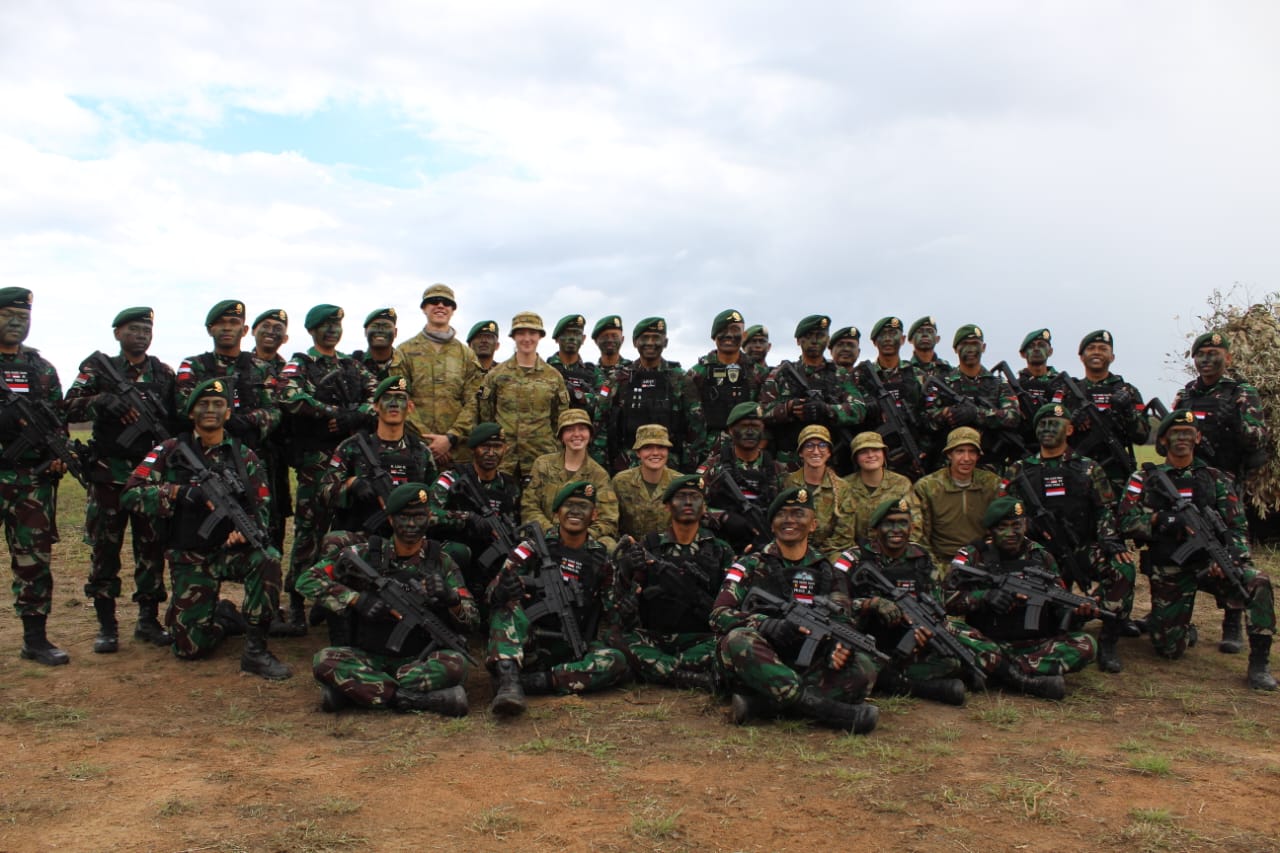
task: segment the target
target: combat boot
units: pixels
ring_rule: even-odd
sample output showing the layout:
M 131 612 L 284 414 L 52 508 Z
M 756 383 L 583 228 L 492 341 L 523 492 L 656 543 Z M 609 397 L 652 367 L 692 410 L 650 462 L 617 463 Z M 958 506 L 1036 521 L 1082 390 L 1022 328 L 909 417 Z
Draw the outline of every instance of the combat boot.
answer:
M 825 698 L 815 687 L 806 687 L 801 694 L 797 707 L 806 715 L 826 725 L 859 734 L 868 733 L 874 729 L 878 721 L 878 707 L 864 702 L 855 704 Z
M 24 638 L 20 653 L 22 658 L 50 666 L 69 664 L 69 654 L 49 642 L 46 634 L 47 616 L 43 614 L 22 615 Z
M 400 686 L 392 700 L 392 707 L 399 712 L 416 711 L 427 711 L 451 717 L 461 717 L 466 715 L 468 711 L 467 695 L 461 684 L 453 687 L 430 691 L 421 691 Z
M 527 705 L 521 682 L 520 666 L 516 660 L 498 660 L 495 668 L 494 685 L 494 695 L 490 705 L 490 713 L 501 716 L 518 716 L 526 710 Z
M 964 704 L 966 695 L 965 685 L 960 679 L 948 678 L 939 679 L 919 680 L 913 679 L 909 681 L 908 690 L 911 696 L 932 700 L 951 705 L 960 706 Z
M 1108 673 L 1118 673 L 1122 671 L 1123 667 L 1117 652 L 1118 638 L 1121 630 L 1120 626 L 1112 627 L 1112 623 L 1105 623 L 1099 638 L 1097 662 L 1100 671 Z
M 714 675 L 710 672 L 702 672 L 677 669 L 670 673 L 665 680 L 666 684 L 676 688 L 698 690 L 712 693 L 716 692 L 716 683 Z
M 521 687 L 526 695 L 548 695 L 555 692 L 552 675 L 548 670 L 539 672 L 522 672 L 519 677 Z
M 119 642 L 118 623 L 116 617 L 116 599 L 104 597 L 93 597 L 93 603 L 99 627 L 93 646 L 93 652 L 103 654 L 118 652 Z
M 1223 614 L 1222 631 L 1222 638 L 1217 649 L 1224 654 L 1238 654 L 1243 650 L 1242 610 L 1234 609 L 1226 609 Z
M 284 680 L 290 678 L 293 674 L 291 669 L 275 657 L 267 648 L 267 624 L 251 625 L 247 634 L 240 667 L 242 672 L 256 675 L 269 680 Z
M 1065 680 L 1062 675 L 1044 676 L 1035 675 L 1031 676 L 1025 674 L 1007 662 L 998 672 L 1001 683 L 1013 689 L 1026 695 L 1053 700 L 1061 700 L 1065 698 Z
M 150 601 L 139 601 L 139 614 L 133 635 L 135 640 L 145 641 L 157 646 L 166 646 L 172 644 L 172 637 L 169 633 L 160 623 L 158 617 L 158 602 Z
M 321 710 L 327 713 L 336 713 L 348 704 L 346 696 L 336 686 L 329 684 L 321 684 Z
M 292 629 L 294 636 L 305 636 L 307 632 L 307 615 L 304 596 L 296 592 L 289 592 L 290 601 L 288 619 L 288 625 Z
M 734 724 L 741 726 L 753 719 L 766 719 L 777 715 L 777 709 L 773 702 L 766 697 L 756 694 L 733 693 L 731 700 L 731 719 Z
M 233 637 L 245 635 L 248 630 L 248 623 L 232 601 L 225 599 L 220 599 L 215 607 L 213 621 L 222 628 L 224 637 Z
M 1256 690 L 1273 691 L 1277 690 L 1277 681 L 1269 671 L 1269 654 L 1272 642 L 1272 637 L 1266 635 L 1252 634 L 1249 638 L 1250 651 L 1248 665 L 1247 678 L 1249 687 Z

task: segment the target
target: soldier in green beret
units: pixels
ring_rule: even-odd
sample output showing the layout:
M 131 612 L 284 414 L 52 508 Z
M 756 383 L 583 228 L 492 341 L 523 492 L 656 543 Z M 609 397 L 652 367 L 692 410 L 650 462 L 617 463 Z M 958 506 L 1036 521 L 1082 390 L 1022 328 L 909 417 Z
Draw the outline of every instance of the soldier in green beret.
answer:
M 284 309 L 274 308 L 260 313 L 253 322 L 251 330 L 255 343 L 253 355 L 258 361 L 267 364 L 273 376 L 278 378 L 287 360 L 278 352 L 289 339 L 287 331 L 288 325 L 288 315 Z
M 572 314 L 561 318 L 554 328 L 552 336 L 558 347 L 558 351 L 547 359 L 547 363 L 556 369 L 565 381 L 572 407 L 585 409 L 594 419 L 597 407 L 596 392 L 604 383 L 604 375 L 595 364 L 585 361 L 580 355 L 585 336 L 585 317 L 579 314 Z
M 167 647 L 172 639 L 158 622 L 158 606 L 165 599 L 163 542 L 153 520 L 146 515 L 125 513 L 119 502 L 129 476 L 149 450 L 168 437 L 176 425 L 174 405 L 176 389 L 174 369 L 148 353 L 152 339 L 154 312 L 148 306 L 123 309 L 113 320 L 114 336 L 120 347 L 117 357 L 98 352 L 83 361 L 76 379 L 67 393 L 68 417 L 71 422 L 92 421 L 94 454 L 87 473 L 90 481 L 84 541 L 91 546 L 90 571 L 84 592 L 92 600 L 100 629 L 93 648 L 98 654 L 118 651 L 116 604 L 121 592 L 121 552 L 126 525 L 132 525 L 135 591 L 132 598 L 140 608 L 134 638 Z M 128 383 L 137 397 L 132 397 L 118 382 Z
M 759 324 L 750 326 L 744 331 L 743 340 L 743 350 L 752 360 L 756 361 L 767 374 L 771 368 L 767 363 L 767 358 L 771 348 L 768 328 Z
M 391 360 L 394 355 L 394 343 L 398 333 L 396 310 L 390 306 L 373 310 L 365 318 L 363 327 L 368 349 L 353 352 L 351 357 L 363 365 L 379 382 L 388 377 Z
M 639 465 L 616 474 L 611 481 L 619 504 L 619 536 L 628 536 L 639 539 L 652 532 L 656 533 L 666 527 L 667 515 L 662 495 L 669 484 L 682 475 L 668 465 L 672 445 L 665 427 L 655 424 L 641 426 L 637 431 L 633 448 L 639 459 Z
M 1050 402 L 1060 402 L 1065 393 L 1062 388 L 1062 382 L 1059 370 L 1047 363 L 1053 354 L 1052 337 L 1049 328 L 1040 328 L 1028 333 L 1021 342 L 1019 353 L 1025 361 L 1025 366 L 1018 371 L 1018 380 L 1025 398 L 1019 402 L 1030 410 L 1024 412 L 1024 437 L 1034 446 L 1034 428 L 1030 423 L 1041 406 Z
M 616 373 L 620 368 L 628 366 L 633 362 L 621 355 L 621 349 L 624 339 L 622 320 L 619 315 L 607 315 L 596 322 L 593 328 L 592 336 L 600 355 L 598 366 L 603 376 L 601 386 L 596 389 L 597 395 L 602 387 L 611 383 Z
M 287 519 L 292 516 L 292 489 L 289 471 L 286 430 L 276 428 L 255 448 L 266 470 L 272 494 L 271 508 L 270 538 L 275 547 L 282 550 Z M 256 344 L 253 353 L 256 366 L 266 371 L 270 396 L 273 401 L 283 385 L 282 374 L 287 361 L 278 352 L 288 340 L 288 315 L 284 309 L 272 308 L 258 315 L 250 328 Z
M 744 402 L 734 407 L 727 420 L 726 426 L 730 439 L 722 442 L 699 466 L 698 472 L 706 477 L 709 510 L 708 517 L 717 534 L 731 545 L 736 553 L 742 553 L 749 545 L 761 547 L 773 538 L 764 512 L 780 490 L 780 483 L 787 472 L 785 467 L 776 461 L 766 448 L 767 443 L 762 411 L 758 403 Z
M 500 346 L 497 322 L 492 320 L 483 320 L 473 325 L 469 331 L 466 342 L 476 357 L 480 366 L 482 374 L 486 374 L 496 365 L 495 354 Z
M 607 472 L 588 455 L 594 427 L 586 411 L 571 408 L 561 412 L 557 424 L 557 438 L 563 449 L 540 457 L 534 462 L 529 482 L 523 489 L 521 500 L 521 517 L 524 523 L 535 522 L 545 531 L 552 526 L 554 515 L 553 503 L 557 494 L 566 483 L 576 481 L 589 481 L 596 490 L 597 513 L 591 529 L 592 537 L 611 549 L 616 543 L 619 515 L 617 498 Z
M 1188 409 L 1195 412 L 1201 433 L 1201 444 L 1198 454 L 1209 465 L 1227 473 L 1239 484 L 1266 462 L 1267 430 L 1257 388 L 1237 375 L 1227 375 L 1232 363 L 1229 338 L 1221 332 L 1211 331 L 1199 335 L 1193 343 L 1191 354 L 1197 378 L 1186 384 L 1174 398 L 1172 409 Z
M 860 330 L 854 326 L 840 327 L 831 334 L 828 347 L 833 361 L 839 366 L 848 371 L 852 371 L 857 363 L 860 355 Z
M 907 338 L 914 349 L 909 363 L 926 378 L 934 376 L 941 377 L 947 375 L 952 369 L 952 365 L 937 355 L 936 346 L 939 341 L 939 334 L 936 319 L 931 316 L 925 316 L 916 320 L 908 329 Z
M 728 309 L 716 315 L 711 326 L 711 336 L 716 348 L 700 358 L 685 376 L 700 401 L 705 425 L 705 440 L 703 446 L 694 449 L 692 458 L 696 461 L 704 460 L 722 436 L 730 411 L 743 402 L 756 403 L 760 388 L 768 374 L 767 369 L 742 351 L 743 322 L 742 315 L 734 309 Z
M 952 341 L 960 363 L 942 378 L 934 377 L 926 387 L 925 408 L 926 416 L 936 429 L 948 430 L 966 426 L 982 430 L 983 465 L 998 473 L 1013 460 L 1026 456 L 1028 449 L 1021 439 L 1022 417 L 1017 399 L 1008 383 L 1000 380 L 981 364 L 986 348 L 984 333 L 978 325 L 967 324 L 958 328 Z
M 937 432 L 927 421 L 924 411 L 924 383 L 927 376 L 920 368 L 901 360 L 900 351 L 903 344 L 903 323 L 898 317 L 889 316 L 879 319 L 871 329 L 870 338 L 876 349 L 876 359 L 861 362 L 853 371 L 854 381 L 866 401 L 867 414 L 864 426 L 878 429 L 884 439 L 888 465 L 896 473 L 914 480 L 936 467 L 937 450 L 942 442 Z M 896 417 L 887 409 L 891 405 L 896 408 Z M 907 436 L 900 434 L 899 430 L 906 430 Z
M 1073 431 L 1069 438 L 1069 444 L 1076 453 L 1095 459 L 1102 465 L 1114 492 L 1120 498 L 1134 466 L 1134 446 L 1146 443 L 1150 434 L 1150 422 L 1146 418 L 1141 391 L 1110 370 L 1115 358 L 1113 337 L 1108 330 L 1098 329 L 1082 337 L 1078 352 L 1085 372 L 1079 384 L 1084 400 L 1066 392 L 1061 401 L 1072 414 Z M 1108 452 L 1108 435 L 1114 436 L 1123 446 L 1124 453 Z M 1095 428 L 1095 419 L 1101 419 L 1110 429 Z

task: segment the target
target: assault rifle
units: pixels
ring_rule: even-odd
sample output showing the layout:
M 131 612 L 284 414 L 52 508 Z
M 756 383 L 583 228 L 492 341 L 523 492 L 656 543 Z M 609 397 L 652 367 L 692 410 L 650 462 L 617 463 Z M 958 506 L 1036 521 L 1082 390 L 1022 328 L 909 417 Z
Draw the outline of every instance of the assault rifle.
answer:
M 778 597 L 760 587 L 752 587 L 744 599 L 740 609 L 750 612 L 767 612 L 807 631 L 796 661 L 797 667 L 806 668 L 811 665 L 819 647 L 830 638 L 853 651 L 860 651 L 883 664 L 890 662 L 890 657 L 879 651 L 873 638 L 832 617 L 841 610 L 825 596 L 815 596 L 812 605 Z
M 689 605 L 696 605 L 704 613 L 709 614 L 714 604 L 714 596 L 707 591 L 711 584 L 711 578 L 706 572 L 691 562 L 679 566 L 652 553 L 640 542 L 632 540 L 632 547 L 640 549 L 643 555 L 643 565 L 622 574 L 621 578 L 627 589 L 633 589 L 639 582 L 635 576 L 643 572 L 645 583 L 643 597 L 648 600 L 659 597 L 664 590 Z M 617 550 L 621 550 L 625 547 L 620 544 Z
M 0 458 L 11 464 L 28 452 L 35 451 L 46 453 L 52 457 L 34 469 L 35 473 L 43 473 L 55 460 L 61 461 L 70 475 L 86 489 L 88 485 L 78 453 L 84 450 L 82 444 L 68 440 L 63 423 L 50 403 L 46 400 L 34 398 L 27 394 L 15 391 L 0 377 L 0 404 L 15 409 L 21 421 L 20 433 L 5 448 Z
M 368 589 L 388 606 L 398 623 L 386 641 L 386 647 L 393 652 L 399 652 L 408 636 L 416 628 L 422 628 L 430 638 L 430 642 L 419 656 L 419 660 L 442 647 L 460 653 L 473 667 L 480 664 L 469 652 L 466 641 L 449 627 L 429 607 L 434 600 L 419 585 L 385 576 L 376 570 L 350 546 L 341 551 L 340 564 L 352 570 L 364 583 Z
M 376 495 L 380 500 L 382 507 L 371 514 L 362 524 L 364 531 L 371 534 L 377 532 L 387 520 L 386 502 L 395 486 L 394 480 L 383 465 L 381 459 L 368 434 L 361 430 L 356 430 L 352 436 L 363 460 L 367 471 L 366 479 L 370 481 Z
M 834 411 L 835 407 L 827 402 L 823 391 L 819 388 L 814 388 L 798 366 L 797 362 L 785 360 L 780 363 L 779 368 L 803 393 L 807 403 L 812 402 L 821 403 L 833 411 L 831 419 L 833 438 L 846 447 L 850 442 L 852 438 L 848 429 L 838 424 Z
M 1043 543 L 1059 562 L 1065 565 L 1069 578 L 1082 589 L 1087 589 L 1090 578 L 1089 567 L 1080 565 L 1079 552 L 1083 545 L 1076 531 L 1064 517 L 1049 510 L 1023 468 L 1016 477 L 1009 481 L 1009 487 L 1030 509 L 1029 519 L 1034 529 L 1044 539 Z
M 463 472 L 454 481 L 465 499 L 475 507 L 474 513 L 480 520 L 482 525 L 489 535 L 489 547 L 478 557 L 478 563 L 487 568 L 494 566 L 501 568 L 502 563 L 519 544 L 512 521 L 505 516 L 488 500 L 472 475 L 468 472 Z
M 866 373 L 871 389 L 880 410 L 883 422 L 877 431 L 884 438 L 897 437 L 896 445 L 891 445 L 889 452 L 890 460 L 901 460 L 905 457 L 913 479 L 917 479 L 925 475 L 923 463 L 923 454 L 915 437 L 917 432 L 923 432 L 910 410 L 898 404 L 897 398 L 890 392 L 877 372 L 874 363 L 868 363 Z
M 1010 458 L 1023 459 L 1030 455 L 1031 451 L 1015 429 L 1000 428 L 986 432 L 995 434 L 989 451 L 983 451 L 991 457 L 994 463 Z M 940 398 L 945 406 L 949 407 L 966 404 L 979 405 L 993 410 L 998 409 L 998 401 L 992 401 L 979 397 L 971 399 L 958 392 L 936 376 L 930 376 L 925 385 L 925 394 L 932 394 Z M 1011 458 L 1009 450 L 1013 451 Z
M 538 561 L 535 577 L 523 579 L 525 584 L 541 591 L 540 600 L 524 609 L 531 625 L 547 616 L 554 616 L 559 622 L 560 630 L 534 628 L 535 635 L 560 639 L 569 645 L 575 658 L 582 658 L 589 648 L 574 608 L 586 605 L 581 589 L 574 589 L 564 577 L 559 562 L 550 555 L 541 527 L 532 522 L 521 526 L 516 532 L 517 536 L 530 544 Z
M 1036 405 L 1030 394 L 1022 385 L 1018 375 L 1006 361 L 1002 360 L 992 368 L 992 372 L 1001 374 L 1014 393 L 1024 420 L 1027 424 L 1031 424 L 1036 413 Z
M 227 519 L 253 549 L 261 551 L 270 547 L 269 535 L 239 502 L 237 495 L 247 488 L 248 483 L 241 483 L 235 474 L 228 470 L 216 471 L 207 466 L 201 456 L 183 441 L 179 440 L 174 447 L 195 474 L 195 484 L 199 486 L 212 510 L 197 531 L 200 537 L 207 539 L 222 520 Z
M 744 517 L 756 533 L 754 544 L 758 546 L 765 544 L 771 537 L 771 528 L 764 509 L 755 502 L 747 498 L 726 467 L 720 471 L 708 491 L 719 490 L 728 496 L 735 506 L 731 508 Z
M 142 392 L 135 383 L 127 379 L 106 354 L 96 350 L 89 359 L 111 386 L 104 391 L 120 398 L 139 416 L 120 433 L 120 444 L 130 447 L 140 437 L 149 436 L 154 443 L 160 443 L 171 436 L 165 425 L 167 415 L 157 403 Z
M 1144 409 L 1144 415 L 1147 417 L 1149 425 L 1153 428 L 1149 436 L 1148 444 L 1156 444 L 1156 429 L 1160 421 L 1169 415 L 1170 412 L 1166 404 L 1158 397 L 1152 397 L 1146 403 Z
M 1118 620 L 1117 614 L 1100 609 L 1095 599 L 1069 592 L 1055 574 L 1043 569 L 1027 566 L 1006 574 L 995 574 L 975 566 L 953 562 L 952 569 L 982 581 L 991 589 L 1005 589 L 1018 598 L 1025 599 L 1024 628 L 1029 631 L 1037 630 L 1045 606 L 1062 608 L 1058 630 L 1066 630 L 1070 625 L 1075 610 L 1086 603 L 1092 606 L 1099 618 L 1105 621 Z
M 1137 467 L 1135 458 L 1131 445 L 1116 433 L 1116 423 L 1104 414 L 1074 379 L 1065 373 L 1059 373 L 1065 386 L 1078 405 L 1078 410 L 1086 416 L 1090 424 L 1086 434 L 1077 447 L 1079 453 L 1093 458 L 1105 466 L 1109 460 L 1117 467 L 1132 471 Z M 1105 450 L 1104 454 L 1094 452 L 1094 448 L 1101 446 Z

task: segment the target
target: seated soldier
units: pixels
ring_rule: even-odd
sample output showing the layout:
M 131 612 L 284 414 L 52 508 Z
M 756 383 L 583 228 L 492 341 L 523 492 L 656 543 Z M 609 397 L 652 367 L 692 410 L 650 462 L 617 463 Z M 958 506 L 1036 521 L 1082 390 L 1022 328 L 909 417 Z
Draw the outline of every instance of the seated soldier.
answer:
M 761 547 L 773 538 L 764 512 L 778 492 L 786 470 L 765 448 L 767 441 L 760 405 L 746 401 L 731 409 L 726 426 L 730 441 L 722 441 L 702 463 L 697 471 L 706 477 L 710 521 L 719 536 L 731 545 L 736 553 L 741 553 L 751 546 Z
M 913 492 L 918 503 L 922 522 L 918 541 L 928 549 L 941 577 L 956 551 L 986 534 L 982 522 L 986 509 L 997 496 L 1001 485 L 1000 479 L 996 474 L 976 467 L 981 454 L 982 439 L 978 431 L 969 427 L 958 427 L 949 433 L 942 452 L 947 465 L 922 478 L 913 485 Z
M 667 487 L 681 474 L 668 466 L 671 443 L 666 428 L 656 424 L 639 426 L 633 448 L 639 459 L 639 465 L 616 474 L 611 482 L 618 499 L 620 536 L 640 538 L 651 532 L 655 533 L 665 528 L 667 516 L 662 497 Z
M 607 471 L 587 455 L 594 427 L 585 410 L 571 408 L 560 413 L 557 425 L 557 436 L 563 450 L 541 456 L 534 461 L 530 480 L 521 494 L 521 518 L 524 523 L 535 522 L 545 531 L 553 525 L 553 501 L 567 482 L 582 480 L 594 484 L 597 516 L 590 531 L 591 536 L 609 549 L 616 544 L 618 517 L 617 499 Z

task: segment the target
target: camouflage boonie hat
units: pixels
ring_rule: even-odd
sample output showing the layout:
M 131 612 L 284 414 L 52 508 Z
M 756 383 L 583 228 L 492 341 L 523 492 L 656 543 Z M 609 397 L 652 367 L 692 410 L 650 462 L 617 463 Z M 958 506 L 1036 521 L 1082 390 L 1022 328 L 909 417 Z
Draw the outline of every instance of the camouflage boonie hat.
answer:
M 112 327 L 117 328 L 128 323 L 136 321 L 154 322 L 154 312 L 152 308 L 148 307 L 134 307 L 127 308 L 119 312 L 112 321 Z
M 1192 356 L 1199 350 L 1206 347 L 1218 347 L 1228 351 L 1230 350 L 1230 342 L 1226 335 L 1218 331 L 1210 331 L 1202 334 L 1195 338 L 1191 350 Z
M 497 423 L 488 422 L 478 424 L 472 428 L 467 440 L 467 447 L 474 450 L 482 444 L 491 441 L 500 441 L 505 443 L 507 441 L 505 433 Z
M 579 497 L 589 500 L 592 504 L 596 504 L 596 490 L 594 485 L 586 481 L 572 481 L 561 488 L 554 497 L 552 505 L 552 513 L 557 512 L 570 497 Z
M 922 326 L 931 326 L 936 332 L 938 328 L 938 324 L 933 316 L 925 316 L 916 320 L 909 328 L 907 336 L 909 338 L 913 337 Z
M 752 402 L 743 402 L 734 406 L 730 412 L 726 420 L 726 428 L 736 423 L 741 420 L 750 418 L 763 420 L 762 409 L 758 403 Z
M 441 298 L 456 309 L 457 305 L 454 291 L 447 285 L 440 283 L 436 283 L 431 285 L 424 290 L 420 304 L 420 308 L 426 305 L 427 300 L 431 298 Z
M 419 482 L 408 482 L 395 487 L 387 497 L 385 509 L 388 514 L 395 514 L 407 508 L 411 508 L 428 505 L 429 499 L 429 486 Z
M 655 332 L 665 336 L 667 333 L 667 324 L 664 318 L 660 317 L 650 317 L 641 320 L 633 329 L 633 344 L 634 339 L 647 332 Z
M 974 324 L 965 324 L 958 328 L 953 338 L 953 348 L 958 347 L 961 342 L 969 338 L 975 338 L 981 341 L 985 341 L 984 336 L 980 327 Z
M 716 338 L 721 331 L 728 326 L 734 323 L 743 323 L 743 317 L 736 309 L 728 309 L 716 315 L 711 326 L 711 338 Z
M 288 319 L 286 311 L 280 308 L 273 308 L 260 313 L 254 320 L 250 329 L 256 329 L 258 325 L 267 320 L 274 320 L 283 324 L 287 327 L 288 323 Z
M 775 517 L 778 511 L 786 507 L 799 507 L 813 511 L 813 491 L 807 487 L 791 487 L 780 492 L 769 505 L 767 515 L 770 521 Z
M 638 426 L 632 450 L 639 450 L 644 446 L 655 445 L 671 448 L 673 445 L 669 438 L 669 433 L 665 426 L 657 424 L 647 424 Z
M 545 337 L 546 333 L 545 327 L 542 319 L 540 315 L 531 311 L 523 311 L 516 314 L 512 319 L 509 336 L 514 337 L 516 331 L 521 330 L 532 330 L 538 332 L 541 337 Z
M 769 338 L 769 332 L 766 326 L 758 324 L 749 327 L 744 331 L 743 340 L 748 341 L 757 336 L 763 337 L 767 341 Z
M 983 526 L 989 529 L 994 527 L 1006 518 L 1015 517 L 1021 518 L 1025 516 L 1025 507 L 1019 499 L 1010 496 L 996 498 L 988 507 L 983 518 Z
M 569 426 L 576 424 L 582 424 L 588 427 L 594 434 L 595 428 L 591 418 L 585 410 L 577 408 L 571 408 L 561 412 L 558 418 L 556 433 L 557 437 Z
M 411 389 L 408 380 L 402 376 L 392 376 L 383 380 L 377 385 L 372 399 L 375 403 L 380 400 L 383 395 L 389 391 L 396 391 L 409 394 Z
M 1113 337 L 1109 331 L 1102 329 L 1098 329 L 1087 334 L 1081 339 L 1078 350 L 1078 354 L 1082 354 L 1090 343 L 1103 343 L 1108 345 L 1114 347 L 1114 341 Z
M 32 291 L 28 289 L 19 287 L 0 288 L 0 308 L 7 308 L 12 307 L 30 310 L 33 299 Z
M 321 304 L 315 306 L 306 313 L 304 320 L 304 329 L 310 331 L 332 319 L 342 321 L 345 315 L 341 307 L 330 304 Z
M 872 515 L 869 522 L 870 527 L 877 527 L 886 517 L 892 513 L 910 515 L 910 505 L 906 497 L 884 500 L 876 509 Z
M 944 454 L 957 447 L 969 444 L 981 450 L 981 435 L 978 430 L 971 427 L 959 427 L 948 433 L 946 443 L 942 451 Z
M 874 340 L 886 329 L 900 333 L 903 331 L 901 318 L 891 316 L 880 318 L 872 327 L 870 333 L 870 339 Z
M 678 477 L 671 482 L 662 494 L 661 500 L 664 504 L 670 502 L 677 492 L 688 489 L 693 490 L 705 495 L 705 480 L 700 474 L 692 474 Z
M 1038 340 L 1042 340 L 1052 346 L 1051 333 L 1049 329 L 1045 328 L 1041 328 L 1028 333 L 1023 339 L 1019 348 L 1019 354 L 1024 353 L 1032 343 Z
M 852 440 L 850 444 L 850 451 L 852 456 L 856 456 L 859 451 L 867 449 L 876 449 L 887 450 L 888 448 L 881 435 L 874 431 L 865 431 L 857 434 Z
M 375 321 L 381 319 L 385 319 L 390 321 L 394 324 L 397 320 L 397 314 L 395 309 L 390 307 L 376 309 L 369 313 L 364 320 L 363 327 L 366 328 Z
M 810 424 L 803 428 L 797 439 L 796 446 L 798 448 L 802 447 L 808 441 L 812 439 L 818 439 L 825 442 L 829 445 L 833 444 L 830 432 L 825 426 L 818 424 Z
M 1037 410 L 1033 418 L 1033 427 L 1037 426 L 1045 418 L 1049 417 L 1070 420 L 1071 415 L 1061 403 L 1046 403 Z
M 861 334 L 859 329 L 854 326 L 849 326 L 838 329 L 830 335 L 830 345 L 834 345 L 838 341 L 845 338 L 851 338 L 856 341 L 860 341 Z
M 1157 440 L 1162 440 L 1170 429 L 1177 426 L 1190 426 L 1200 430 L 1199 424 L 1193 410 L 1179 409 L 1169 414 L 1162 419 L 1157 429 Z
M 484 320 L 473 325 L 468 333 L 465 342 L 469 344 L 477 335 L 484 334 L 489 334 L 498 335 L 498 326 L 496 322 L 491 320 Z
M 224 300 L 215 304 L 207 313 L 205 323 L 206 327 L 212 326 L 221 318 L 228 316 L 244 319 L 246 315 L 244 303 L 237 300 Z
M 555 326 L 552 335 L 553 339 L 557 339 L 566 329 L 575 327 L 581 330 L 585 330 L 585 317 L 580 314 L 573 314 L 562 317 Z
M 623 331 L 622 318 L 618 315 L 609 315 L 597 321 L 592 330 L 592 340 L 596 339 L 602 332 L 610 330 Z
M 231 404 L 232 400 L 230 384 L 226 381 L 227 377 L 212 377 L 197 384 L 188 398 L 183 410 L 184 415 L 189 416 L 196 402 L 207 397 L 220 397 Z
M 810 315 L 801 319 L 795 328 L 794 337 L 798 339 L 812 332 L 827 332 L 830 327 L 830 318 L 824 315 Z

